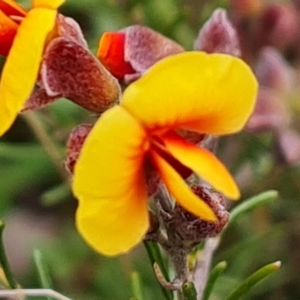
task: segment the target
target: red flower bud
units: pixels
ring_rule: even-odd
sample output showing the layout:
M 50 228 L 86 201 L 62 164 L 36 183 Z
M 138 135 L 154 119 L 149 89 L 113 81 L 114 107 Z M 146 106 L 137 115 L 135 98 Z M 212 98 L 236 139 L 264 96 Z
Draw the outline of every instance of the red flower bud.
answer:
M 104 33 L 100 40 L 97 55 L 101 61 L 113 75 L 122 80 L 127 74 L 143 73 L 156 62 L 165 57 L 185 51 L 180 45 L 147 27 L 138 25 L 134 25 L 117 32 L 112 32 Z

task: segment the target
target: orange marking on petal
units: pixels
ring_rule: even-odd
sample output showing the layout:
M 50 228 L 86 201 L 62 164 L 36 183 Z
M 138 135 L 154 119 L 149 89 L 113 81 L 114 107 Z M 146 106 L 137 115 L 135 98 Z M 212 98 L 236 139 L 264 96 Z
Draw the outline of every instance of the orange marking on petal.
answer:
M 129 62 L 124 61 L 124 57 L 125 37 L 126 39 L 125 33 L 121 32 L 105 32 L 102 36 L 99 42 L 99 48 L 98 46 L 97 56 L 106 68 L 116 77 L 120 79 L 124 77 L 126 74 L 130 74 L 135 73 Z
M 129 86 L 123 94 L 122 105 L 136 117 L 148 130 L 158 132 L 179 128 L 196 131 L 200 133 L 217 134 L 229 134 L 239 131 L 252 113 L 255 103 L 257 91 L 257 82 L 250 68 L 240 59 L 224 54 L 213 54 L 209 55 L 201 52 L 184 52 L 164 59 L 158 62 L 152 67 L 138 80 Z
M 193 192 L 184 181 L 181 176 L 177 173 L 173 167 L 162 158 L 157 152 L 152 150 L 150 152 L 150 156 L 152 161 L 156 167 L 158 172 L 160 176 L 170 193 L 174 198 L 176 202 L 188 211 L 196 216 L 209 221 L 215 221 L 216 217 L 214 213 L 210 207 L 203 200 L 193 193 Z
M 186 141 L 179 136 L 174 134 L 168 134 L 163 137 L 166 149 L 181 163 L 195 172 L 199 176 L 203 179 L 210 183 L 214 188 L 221 192 L 226 196 L 232 199 L 237 199 L 241 196 L 238 188 L 234 180 L 224 165 L 209 151 L 203 148 L 201 148 L 191 143 Z
M 27 13 L 25 9 L 19 4 L 12 0 L 0 0 L 0 10 L 5 14 L 8 16 L 17 16 L 24 17 L 26 14 Z

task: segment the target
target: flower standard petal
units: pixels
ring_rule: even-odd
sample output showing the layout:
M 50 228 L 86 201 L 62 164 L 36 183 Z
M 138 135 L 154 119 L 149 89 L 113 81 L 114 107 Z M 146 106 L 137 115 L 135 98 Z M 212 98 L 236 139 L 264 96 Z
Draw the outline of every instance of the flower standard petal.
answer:
M 166 58 L 156 64 L 139 80 L 127 88 L 124 94 L 122 105 L 144 124 L 146 128 L 152 130 L 167 130 L 178 127 L 210 134 L 227 134 L 235 132 L 241 129 L 249 117 L 254 107 L 257 89 L 257 82 L 249 67 L 240 59 L 223 54 L 214 54 L 210 55 L 199 52 L 187 52 Z
M 232 199 L 237 199 L 241 196 L 238 188 L 234 180 L 223 164 L 209 151 L 203 148 L 198 147 L 191 143 L 186 141 L 180 137 L 174 134 L 168 134 L 163 137 L 163 141 L 166 148 L 170 153 L 173 156 L 185 166 L 192 170 L 199 176 L 203 179 L 210 183 L 214 188 L 221 192 L 226 196 Z
M 164 159 L 155 151 L 150 151 L 150 156 L 160 176 L 170 193 L 174 198 L 178 204 L 196 216 L 204 219 L 210 221 L 215 221 L 216 217 L 214 213 L 210 207 L 201 199 L 196 195 L 195 195 L 182 178 L 170 164 Z
M 18 31 L 3 70 L 0 86 L 0 136 L 11 126 L 18 113 L 30 95 L 35 83 L 37 76 L 45 43 L 48 35 L 54 26 L 56 17 L 56 11 L 42 8 L 37 8 L 30 11 L 19 27 Z
M 81 233 L 92 246 L 100 252 L 111 255 L 126 251 L 140 241 L 148 228 L 147 193 L 143 168 L 144 156 L 148 145 L 146 133 L 142 127 L 126 110 L 118 105 L 104 113 L 92 129 L 85 142 L 75 167 L 74 175 L 73 190 L 80 203 L 77 218 L 78 227 Z

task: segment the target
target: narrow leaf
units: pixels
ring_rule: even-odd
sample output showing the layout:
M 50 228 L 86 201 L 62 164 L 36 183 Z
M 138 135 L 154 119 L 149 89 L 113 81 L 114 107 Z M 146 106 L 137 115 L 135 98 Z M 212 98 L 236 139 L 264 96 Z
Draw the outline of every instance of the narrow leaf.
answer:
M 282 262 L 278 261 L 277 262 L 269 264 L 263 267 L 251 275 L 236 289 L 228 296 L 226 300 L 237 300 L 242 298 L 240 297 L 247 295 L 250 290 L 259 282 L 263 280 L 263 279 L 277 271 L 280 267 Z
M 278 197 L 278 192 L 274 190 L 269 190 L 256 195 L 244 201 L 233 209 L 230 213 L 230 219 L 229 224 L 230 224 L 236 221 L 239 217 L 248 212 L 253 210 L 258 207 L 268 203 L 274 200 Z
M 215 266 L 210 273 L 204 290 L 202 300 L 208 300 L 210 296 L 214 286 L 217 280 L 222 273 L 223 273 L 227 266 L 227 262 L 223 261 L 222 261 Z

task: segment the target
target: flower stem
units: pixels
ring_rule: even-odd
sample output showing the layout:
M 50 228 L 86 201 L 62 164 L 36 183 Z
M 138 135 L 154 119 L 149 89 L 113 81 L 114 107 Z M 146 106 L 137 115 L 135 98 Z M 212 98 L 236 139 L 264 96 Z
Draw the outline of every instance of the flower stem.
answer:
M 145 241 L 143 242 L 145 247 L 152 266 L 156 263 L 160 266 L 159 267 L 162 272 L 165 279 L 169 281 L 169 275 L 163 259 L 159 248 L 157 244 L 153 242 L 149 241 Z M 162 288 L 162 292 L 167 300 L 173 300 L 173 296 L 171 291 L 164 289 L 166 288 L 160 287 Z
M 18 286 L 18 284 L 14 277 L 9 264 L 5 250 L 5 249 L 3 241 L 3 233 L 5 226 L 5 225 L 3 221 L 0 221 L 0 263 L 2 267 L 4 273 L 9 286 L 12 289 L 16 289 Z
M 68 182 L 68 175 L 62 164 L 62 156 L 60 152 L 57 147 L 57 146 L 49 136 L 44 127 L 42 123 L 38 117 L 35 112 L 27 112 L 23 116 L 25 120 L 30 127 L 33 132 L 51 159 L 57 171 L 61 177 L 64 181 Z
M 33 255 L 33 257 L 35 265 L 38 275 L 40 283 L 40 286 L 47 289 L 52 287 L 52 284 L 50 274 L 41 251 L 39 249 L 35 249 Z M 52 300 L 54 298 L 50 297 L 45 298 L 48 300 Z

